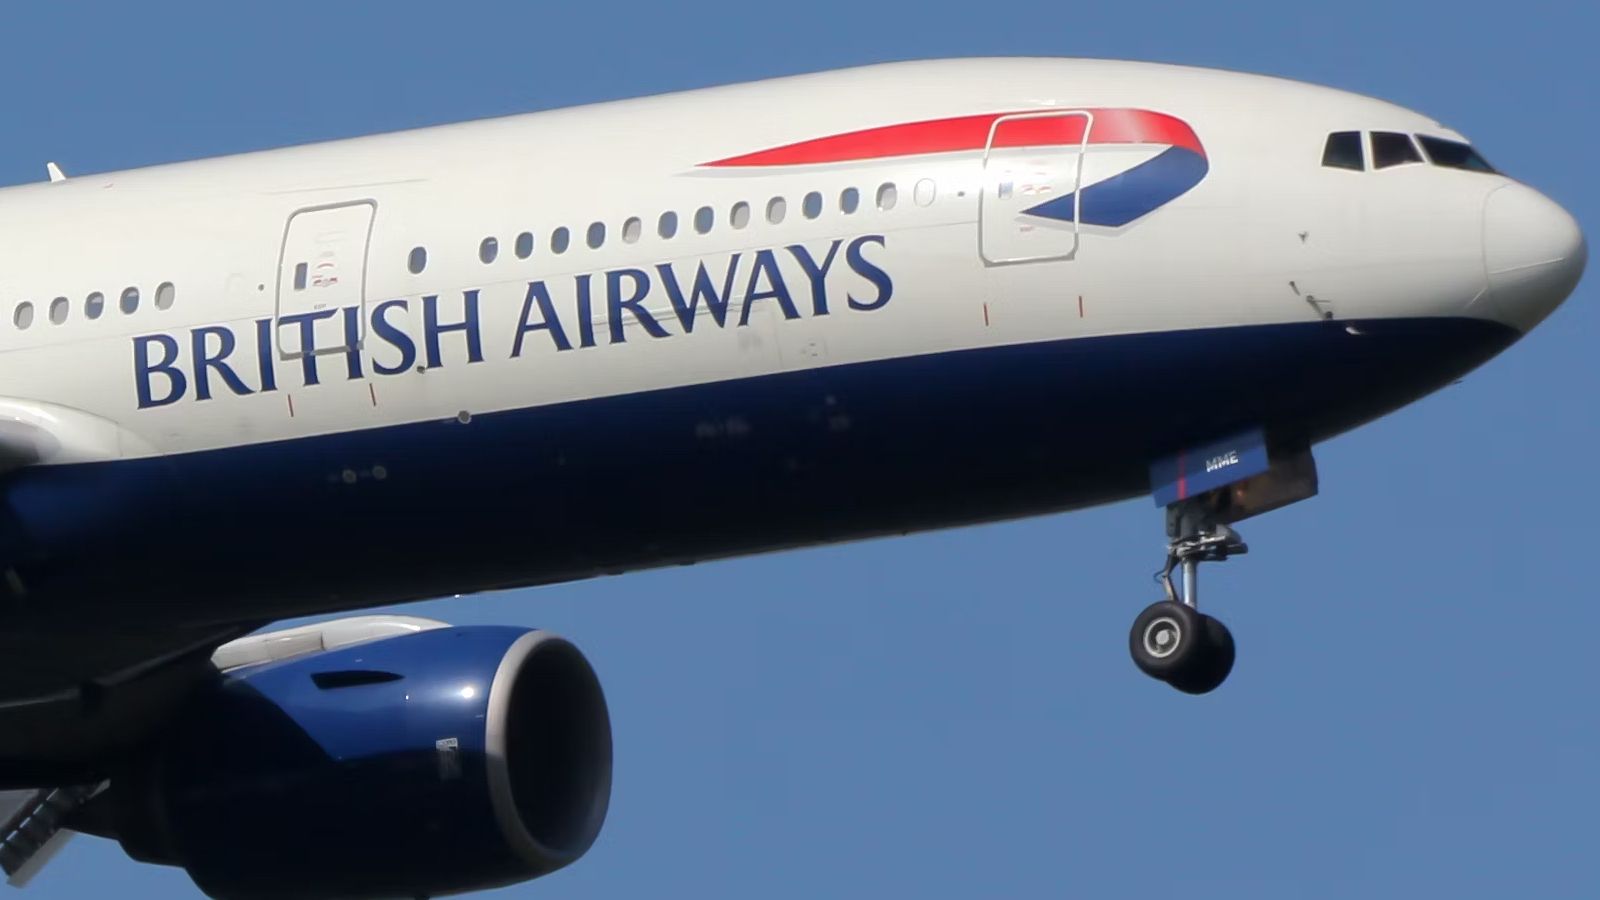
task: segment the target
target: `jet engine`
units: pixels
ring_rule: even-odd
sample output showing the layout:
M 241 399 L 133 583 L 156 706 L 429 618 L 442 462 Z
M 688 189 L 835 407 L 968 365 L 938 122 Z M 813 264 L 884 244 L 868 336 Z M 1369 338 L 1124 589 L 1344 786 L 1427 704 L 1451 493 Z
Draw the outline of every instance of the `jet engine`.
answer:
M 135 860 L 182 866 L 205 892 L 217 898 L 416 897 L 496 887 L 542 876 L 578 860 L 596 840 L 608 808 L 612 771 L 611 729 L 605 699 L 593 668 L 573 644 L 548 632 L 505 627 L 439 628 L 230 671 L 193 701 L 149 749 L 112 777 L 110 787 L 85 810 L 86 830 L 114 835 Z

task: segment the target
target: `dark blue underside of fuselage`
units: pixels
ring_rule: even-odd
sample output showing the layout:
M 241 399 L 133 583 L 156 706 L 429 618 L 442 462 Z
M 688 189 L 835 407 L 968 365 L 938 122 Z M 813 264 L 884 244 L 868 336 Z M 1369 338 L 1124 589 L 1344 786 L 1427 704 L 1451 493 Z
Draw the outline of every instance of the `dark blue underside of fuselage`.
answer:
M 264 444 L 145 460 L 27 469 L 9 476 L 0 525 L 0 548 L 26 591 L 0 601 L 0 624 L 43 629 L 255 621 L 506 586 L 554 582 L 655 565 L 1078 508 L 1143 493 L 1151 459 L 1241 428 L 1262 425 L 1276 441 L 1315 441 L 1360 424 L 1450 382 L 1510 344 L 1516 332 L 1483 319 L 1447 318 L 1277 324 L 1065 340 L 851 364 L 510 411 Z

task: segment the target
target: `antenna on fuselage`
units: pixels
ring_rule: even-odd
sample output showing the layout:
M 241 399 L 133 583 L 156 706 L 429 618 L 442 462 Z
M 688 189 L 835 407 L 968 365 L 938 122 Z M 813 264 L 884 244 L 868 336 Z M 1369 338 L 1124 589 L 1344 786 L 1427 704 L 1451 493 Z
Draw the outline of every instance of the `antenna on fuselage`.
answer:
M 49 161 L 46 165 L 48 175 L 51 183 L 56 183 L 64 181 L 68 178 L 58 165 L 54 161 Z

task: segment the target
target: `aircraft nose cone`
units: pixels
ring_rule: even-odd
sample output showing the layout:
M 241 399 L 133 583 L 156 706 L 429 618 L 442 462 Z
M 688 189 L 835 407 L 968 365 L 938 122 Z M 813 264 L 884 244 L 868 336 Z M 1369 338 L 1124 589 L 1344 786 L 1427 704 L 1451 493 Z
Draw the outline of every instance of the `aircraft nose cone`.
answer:
M 1535 190 L 1520 184 L 1509 184 L 1492 191 L 1484 203 L 1484 253 L 1490 296 L 1507 323 L 1526 333 L 1546 317 L 1568 297 L 1583 274 L 1587 259 L 1586 240 L 1577 222 L 1565 209 Z

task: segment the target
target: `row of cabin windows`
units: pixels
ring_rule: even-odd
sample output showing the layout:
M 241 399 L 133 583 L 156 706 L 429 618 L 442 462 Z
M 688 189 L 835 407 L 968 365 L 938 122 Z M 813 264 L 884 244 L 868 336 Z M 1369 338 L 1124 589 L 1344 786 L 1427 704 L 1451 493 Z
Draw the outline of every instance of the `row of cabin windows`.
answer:
M 1382 169 L 1408 164 L 1421 164 L 1426 160 L 1436 166 L 1493 174 L 1497 171 L 1468 143 L 1424 135 L 1412 135 L 1396 132 L 1371 132 L 1372 169 Z M 1324 148 L 1323 167 L 1366 171 L 1366 151 L 1364 133 L 1359 131 L 1346 131 L 1329 134 Z
M 701 235 L 709 234 L 716 226 L 717 212 L 712 206 L 701 206 L 689 219 L 694 232 Z M 740 200 L 729 209 L 726 223 L 736 230 L 747 228 L 753 220 L 752 204 Z M 670 240 L 680 232 L 679 213 L 667 211 L 660 214 L 655 225 L 656 234 L 663 240 Z M 821 192 L 811 191 L 802 198 L 799 211 L 805 219 L 814 220 L 821 216 L 826 202 Z M 773 196 L 764 207 L 764 219 L 773 226 L 784 222 L 788 214 L 788 200 L 781 196 Z M 898 204 L 898 188 L 892 181 L 878 186 L 875 197 L 876 208 L 881 211 L 890 211 Z M 852 186 L 841 191 L 837 199 L 838 210 L 845 215 L 855 214 L 860 208 L 862 194 Z M 595 221 L 587 227 L 583 236 L 584 244 L 591 249 L 602 248 L 607 238 L 607 224 Z M 573 238 L 571 231 L 563 225 L 550 233 L 549 250 L 558 256 L 570 249 Z M 620 231 L 621 241 L 630 244 L 638 242 L 643 235 L 644 223 L 639 217 L 631 217 L 623 222 Z M 491 264 L 500 257 L 500 241 L 491 235 L 480 242 L 477 258 L 484 264 Z M 512 250 L 517 259 L 527 259 L 534 253 L 535 239 L 533 232 L 521 232 L 514 240 Z M 408 257 L 408 270 L 415 275 L 424 271 L 427 264 L 427 249 L 419 245 L 411 250 Z M 935 193 L 933 183 L 926 180 L 918 184 L 915 196 L 918 205 L 926 206 L 932 203 Z
M 72 303 L 66 296 L 53 298 L 46 308 L 46 317 L 51 324 L 62 325 L 69 319 Z M 788 202 L 783 196 L 774 196 L 767 202 L 764 213 L 767 223 L 779 225 L 787 218 Z M 727 221 L 735 230 L 747 228 L 753 219 L 750 203 L 740 201 L 731 207 Z M 710 233 L 715 226 L 716 212 L 711 206 L 702 206 L 693 214 L 692 223 L 695 232 L 702 235 Z M 35 304 L 26 300 L 18 303 L 13 310 L 13 324 L 20 330 L 30 328 L 36 319 Z M 876 191 L 876 206 L 881 211 L 891 211 L 898 203 L 898 190 L 894 182 L 885 182 Z M 679 229 L 679 218 L 676 212 L 666 211 L 657 219 L 656 232 L 663 241 L 675 237 Z M 102 292 L 92 292 L 82 302 L 82 315 L 94 321 L 104 314 L 106 299 Z M 820 217 L 825 202 L 821 192 L 811 191 L 801 201 L 801 213 L 808 221 Z M 125 316 L 137 312 L 142 298 L 139 288 L 131 285 L 121 293 L 117 306 Z M 860 206 L 860 192 L 852 187 L 842 190 L 838 198 L 838 209 L 847 216 L 856 213 Z M 175 301 L 175 284 L 163 281 L 155 291 L 154 307 L 161 310 L 169 309 Z M 594 222 L 586 229 L 585 242 L 590 249 L 599 249 L 606 240 L 607 226 L 602 222 Z M 522 231 L 513 242 L 513 251 L 518 259 L 528 259 L 534 251 L 534 234 Z M 569 228 L 559 227 L 550 236 L 550 250 L 557 255 L 566 252 L 572 243 Z M 622 224 L 621 237 L 625 243 L 636 243 L 644 232 L 641 218 L 631 217 Z M 479 245 L 479 260 L 485 264 L 493 263 L 499 257 L 499 240 L 488 236 Z M 407 267 L 412 274 L 419 274 L 426 268 L 427 250 L 421 246 L 411 249 Z M 916 198 L 918 205 L 928 206 L 935 197 L 931 180 L 917 185 Z M 304 272 L 296 271 L 296 289 L 303 288 Z
M 45 316 L 52 325 L 63 325 L 70 316 L 72 303 L 66 296 L 60 296 L 53 299 L 46 307 Z M 34 323 L 36 315 L 34 302 L 25 300 L 18 303 L 13 310 L 13 323 L 18 330 L 28 329 Z M 103 315 L 106 305 L 106 296 L 100 292 L 92 292 L 86 296 L 82 304 L 82 315 L 89 320 L 95 320 Z M 140 308 L 142 297 L 138 287 L 127 287 L 121 294 L 117 305 L 123 314 L 131 315 Z M 170 282 L 162 282 L 156 290 L 153 301 L 156 309 L 165 310 L 171 308 L 175 300 L 175 285 Z

